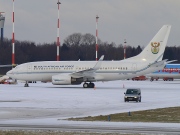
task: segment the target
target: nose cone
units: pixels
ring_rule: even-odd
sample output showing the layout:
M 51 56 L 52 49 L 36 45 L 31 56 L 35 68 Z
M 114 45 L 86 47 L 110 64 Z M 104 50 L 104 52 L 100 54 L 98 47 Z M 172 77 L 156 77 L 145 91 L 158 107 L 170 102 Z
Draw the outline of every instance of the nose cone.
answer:
M 13 71 L 11 70 L 7 72 L 6 75 L 10 77 L 14 76 L 13 75 Z

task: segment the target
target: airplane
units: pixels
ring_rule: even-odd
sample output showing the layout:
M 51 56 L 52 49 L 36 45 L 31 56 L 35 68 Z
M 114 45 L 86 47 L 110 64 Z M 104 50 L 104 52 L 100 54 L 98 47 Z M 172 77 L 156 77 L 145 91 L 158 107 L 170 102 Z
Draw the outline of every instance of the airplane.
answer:
M 29 87 L 28 81 L 51 81 L 53 85 L 78 85 L 82 83 L 84 88 L 95 88 L 95 84 L 92 82 L 101 81 L 105 81 L 122 80 L 139 76 L 157 71 L 163 69 L 165 65 L 167 60 L 162 60 L 162 59 L 167 42 L 170 33 L 171 25 L 164 25 L 153 38 L 140 54 L 136 56 L 119 61 L 103 61 L 104 57 L 103 55 L 98 61 L 52 61 L 30 62 L 21 64 L 9 71 L 5 74 L 13 79 L 25 81 L 24 87 Z
M 166 64 L 164 68 L 162 70 L 158 70 L 158 71 L 145 75 L 150 78 L 152 78 L 149 80 L 153 81 L 154 80 L 163 79 L 165 81 L 169 80 L 173 81 L 175 79 L 180 79 L 180 64 Z

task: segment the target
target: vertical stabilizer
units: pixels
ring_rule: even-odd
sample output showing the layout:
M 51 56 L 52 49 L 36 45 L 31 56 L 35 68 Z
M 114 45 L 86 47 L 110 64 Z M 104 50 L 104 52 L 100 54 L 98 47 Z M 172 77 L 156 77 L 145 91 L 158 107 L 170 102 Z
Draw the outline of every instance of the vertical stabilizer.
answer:
M 132 57 L 133 60 L 137 60 L 150 61 L 160 61 L 162 60 L 165 49 L 169 35 L 171 27 L 170 25 L 164 25 L 153 38 L 140 54 L 134 57 Z

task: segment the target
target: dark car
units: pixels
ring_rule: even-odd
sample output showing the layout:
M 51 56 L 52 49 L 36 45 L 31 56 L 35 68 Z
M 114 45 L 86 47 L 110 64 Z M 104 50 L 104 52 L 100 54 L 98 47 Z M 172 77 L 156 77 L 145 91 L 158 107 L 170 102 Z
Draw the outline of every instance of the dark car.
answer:
M 138 88 L 128 88 L 124 94 L 125 94 L 124 98 L 124 102 L 134 101 L 139 102 L 137 101 L 141 102 L 141 90 Z

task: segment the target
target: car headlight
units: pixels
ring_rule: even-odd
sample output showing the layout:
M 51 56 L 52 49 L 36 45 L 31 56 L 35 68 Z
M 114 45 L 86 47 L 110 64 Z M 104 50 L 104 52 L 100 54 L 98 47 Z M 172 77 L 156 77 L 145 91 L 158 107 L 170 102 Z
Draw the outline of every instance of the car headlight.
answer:
M 136 98 L 138 97 L 133 97 Z
M 127 98 L 127 96 L 124 97 Z

